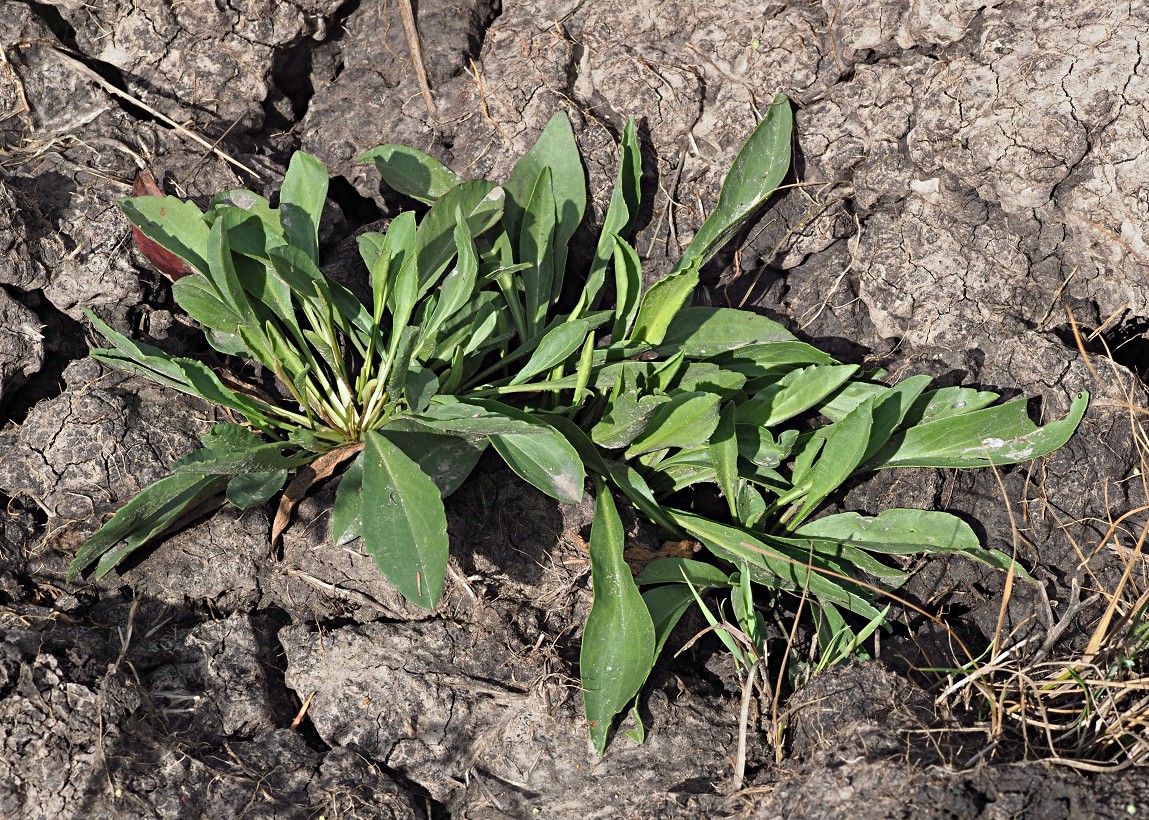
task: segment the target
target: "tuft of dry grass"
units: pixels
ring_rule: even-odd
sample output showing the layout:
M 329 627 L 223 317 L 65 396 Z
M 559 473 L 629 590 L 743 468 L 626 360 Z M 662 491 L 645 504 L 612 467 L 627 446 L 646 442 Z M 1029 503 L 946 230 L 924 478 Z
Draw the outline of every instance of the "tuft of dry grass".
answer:
M 988 744 L 965 763 L 971 765 L 1001 749 L 1019 748 L 1025 758 L 1046 760 L 1086 771 L 1112 771 L 1149 763 L 1149 555 L 1145 555 L 1149 529 L 1149 439 L 1142 423 L 1149 409 L 1137 404 L 1135 386 L 1114 367 L 1110 383 L 1120 388 L 1140 464 L 1133 477 L 1143 488 L 1145 503 L 1109 519 L 1105 533 L 1091 549 L 1084 549 L 1069 537 L 1079 559 L 1082 575 L 1094 590 L 1083 597 L 1081 581 L 1074 580 L 1066 609 L 1056 621 L 1042 589 L 1047 616 L 1046 634 L 1015 641 L 1001 635 L 1002 620 L 987 658 L 967 665 L 936 698 L 940 711 L 972 710 L 983 717 Z M 1106 587 L 1089 564 L 1100 553 L 1115 555 L 1123 569 L 1119 579 Z M 1102 381 L 1084 348 L 1079 330 L 1070 315 L 1074 336 L 1095 380 Z M 1085 646 L 1067 640 L 1084 618 L 1089 624 Z M 1010 590 L 1007 586 L 1001 608 L 1004 614 Z

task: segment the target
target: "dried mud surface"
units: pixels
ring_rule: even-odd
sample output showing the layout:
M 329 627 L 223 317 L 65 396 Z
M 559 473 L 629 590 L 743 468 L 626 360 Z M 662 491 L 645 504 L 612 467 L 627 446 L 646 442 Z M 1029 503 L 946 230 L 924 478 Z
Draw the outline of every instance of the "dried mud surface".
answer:
M 1149 812 L 1145 770 L 1086 775 L 1003 748 L 985 755 L 986 737 L 939 711 L 909 669 L 928 660 L 933 634 L 917 620 L 883 643 L 882 660 L 824 673 L 791 695 L 780 757 L 768 735 L 768 705 L 753 715 L 746 790 L 730 794 L 738 708 L 737 678 L 714 641 L 700 641 L 656 672 L 642 702 L 647 741 L 635 746 L 619 731 L 602 762 L 588 749 L 576 677 L 579 629 L 590 603 L 584 538 L 593 510 L 548 502 L 490 463 L 448 503 L 453 556 L 444 602 L 433 617 L 404 603 L 353 544 L 336 549 L 326 540 L 328 489 L 306 501 L 278 554 L 270 545 L 268 510 L 218 511 L 190 525 L 99 585 L 65 585 L 68 559 L 105 516 L 194 446 L 215 410 L 89 361 L 84 309 L 171 351 L 196 349 L 163 281 L 143 263 L 114 204 L 146 166 L 174 193 L 201 198 L 234 186 L 273 192 L 292 149 L 315 152 L 337 176 L 322 233 L 333 270 L 357 276 L 337 250 L 354 231 L 404 205 L 356 155 L 380 143 L 406 143 L 430 152 L 464 175 L 501 178 L 557 109 L 570 115 L 583 151 L 597 217 L 602 217 L 624 118 L 639 117 L 647 175 L 639 247 L 649 279 L 665 272 L 702 218 L 737 147 L 778 90 L 796 105 L 796 182 L 747 235 L 706 270 L 709 300 L 753 305 L 845 360 L 1042 399 L 1034 411 L 1059 416 L 1081 388 L 1095 395 L 1078 437 L 1039 465 L 994 474 L 918 471 L 880 474 L 848 489 L 843 506 L 872 513 L 893 505 L 950 509 L 973 523 L 987 545 L 1009 550 L 1014 542 L 1003 490 L 1019 515 L 1018 553 L 1053 602 L 1065 608 L 1072 579 L 1082 577 L 1075 545 L 1095 544 L 1107 520 L 1137 506 L 1136 454 L 1123 404 L 1145 360 L 1149 310 L 1149 76 L 1143 55 L 1149 12 L 1139 4 L 1031 4 L 1017 0 L 638 3 L 597 0 L 423 0 L 417 14 L 439 116 L 429 118 L 414 77 L 396 4 L 385 0 L 232 0 L 216 3 L 0 0 L 0 502 L 0 817 L 953 817 L 1125 817 Z M 959 562 L 926 561 L 904 593 L 949 616 L 964 640 L 985 647 L 998 626 L 1003 577 Z M 1054 611 L 1029 587 L 1015 591 L 1003 622 L 1011 632 L 1051 630 Z M 1077 350 L 1066 309 L 1120 353 L 1096 380 Z M 1106 552 L 1091 567 L 1104 580 L 1121 566 Z M 1066 639 L 1085 634 L 1089 612 Z

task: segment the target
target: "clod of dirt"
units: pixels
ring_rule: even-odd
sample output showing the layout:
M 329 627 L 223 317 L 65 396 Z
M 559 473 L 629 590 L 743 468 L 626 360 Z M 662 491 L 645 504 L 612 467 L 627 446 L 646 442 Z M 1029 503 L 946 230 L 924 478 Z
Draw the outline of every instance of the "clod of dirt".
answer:
M 44 355 L 44 343 L 39 321 L 33 312 L 11 298 L 4 289 L 0 287 L 0 401 L 11 394 L 42 366 Z
M 1071 769 L 1038 762 L 976 767 L 977 753 L 991 742 L 981 733 L 952 733 L 934 719 L 929 696 L 875 663 L 837 669 L 819 676 L 792 696 L 790 733 L 793 755 L 779 770 L 764 771 L 747 792 L 748 816 L 768 820 L 788 818 L 858 818 L 868 820 L 895 818 L 976 818 L 990 820 L 1019 816 L 1064 819 L 1079 817 L 1118 818 L 1131 816 L 1145 809 L 1149 776 L 1142 770 L 1100 775 L 1090 782 Z
M 41 608 L 23 608 L 31 627 L 8 620 L 0 644 L 0 814 L 6 817 L 135 818 L 196 816 L 255 817 L 356 816 L 412 820 L 425 817 L 412 798 L 384 772 L 352 752 L 316 753 L 288 726 L 291 716 L 271 713 L 265 668 L 272 665 L 245 616 L 183 628 L 152 603 L 126 616 L 124 605 L 100 613 L 115 622 L 88 626 Z
M 131 498 L 135 493 L 166 475 L 171 463 L 198 445 L 198 434 L 207 429 L 214 415 L 205 403 L 104 368 L 94 360 L 86 359 L 72 363 L 63 374 L 68 387 L 60 396 L 37 405 L 18 430 L 4 432 L 0 438 L 0 491 L 9 496 L 23 495 L 32 499 L 54 519 L 56 527 L 67 521 L 95 524 L 99 515 Z
M 173 4 L 156 0 L 137 2 L 106 1 L 80 6 L 61 4 L 58 11 L 75 30 L 75 41 L 85 55 L 118 69 L 130 93 L 177 121 L 223 122 L 254 130 L 262 124 L 262 103 L 269 93 L 268 83 L 275 51 L 291 46 L 306 37 L 322 37 L 325 33 L 325 20 L 337 10 L 340 0 L 302 0 L 298 2 L 251 0 L 226 4 Z
M 480 629 L 443 621 L 400 624 L 375 623 L 321 630 L 302 624 L 281 629 L 280 638 L 287 656 L 286 682 L 302 699 L 311 696 L 309 715 L 321 737 L 332 746 L 352 748 L 408 778 L 447 805 L 455 816 L 529 816 L 536 808 L 558 817 L 608 818 L 622 815 L 681 816 L 674 803 L 707 797 L 729 770 L 726 761 L 735 730 L 733 711 L 716 711 L 706 698 L 683 696 L 677 701 L 657 686 L 645 702 L 646 742 L 638 747 L 619 733 L 602 762 L 589 747 L 575 682 L 548 661 L 548 654 L 521 644 L 504 630 Z

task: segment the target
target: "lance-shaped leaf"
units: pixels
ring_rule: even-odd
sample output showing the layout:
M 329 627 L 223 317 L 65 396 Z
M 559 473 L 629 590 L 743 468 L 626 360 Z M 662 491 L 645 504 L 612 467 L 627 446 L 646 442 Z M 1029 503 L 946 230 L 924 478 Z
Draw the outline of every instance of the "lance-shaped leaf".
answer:
M 578 149 L 569 120 L 564 113 L 558 112 L 552 117 L 534 145 L 516 164 L 505 186 L 507 193 L 506 210 L 503 223 L 511 240 L 518 242 L 529 201 L 544 170 L 548 172 L 554 218 L 552 266 L 559 284 L 566 265 L 567 244 L 581 222 L 586 206 L 586 182 Z
M 580 673 L 583 689 L 585 713 L 593 743 L 600 757 L 604 752 L 612 721 L 636 695 L 647 679 L 655 658 L 655 630 L 651 617 L 624 558 L 625 531 L 610 493 L 600 479 L 596 479 L 596 506 L 589 547 L 593 596 L 593 603 L 584 628 L 580 658 Z
M 134 227 L 148 239 L 154 242 L 166 251 L 185 261 L 191 268 L 200 273 L 207 273 L 207 249 L 209 226 L 205 221 L 203 212 L 192 202 L 186 202 L 170 196 L 139 196 L 119 201 L 120 207 Z
M 501 416 L 508 420 L 525 423 L 529 427 L 522 432 L 496 433 L 489 435 L 490 443 L 513 471 L 530 484 L 556 500 L 571 503 L 579 503 L 583 497 L 586 474 L 583 463 L 575 449 L 559 431 L 535 416 L 500 403 L 487 400 L 473 400 L 473 404 L 479 406 L 495 417 Z
M 735 409 L 733 403 L 727 403 L 721 407 L 719 423 L 710 439 L 709 453 L 719 487 L 726 499 L 731 517 L 737 518 L 738 468 L 739 447 L 735 422 Z
M 289 473 L 286 469 L 250 473 L 234 476 L 227 482 L 226 497 L 229 503 L 240 509 L 247 509 L 267 502 L 285 486 Z
M 687 584 L 678 583 L 661 585 L 642 592 L 642 598 L 648 610 L 655 632 L 654 660 L 657 660 L 674 628 L 681 618 L 695 601 L 694 595 Z
M 415 240 L 415 252 L 404 261 L 404 266 L 414 265 L 418 272 L 418 294 L 420 298 L 435 285 L 457 251 L 454 239 L 457 212 L 461 212 L 473 237 L 481 234 L 493 225 L 501 216 L 504 202 L 503 190 L 492 183 L 481 180 L 472 180 L 457 185 L 434 204 L 419 224 Z
M 314 263 L 318 264 L 318 230 L 329 184 L 326 168 L 316 157 L 298 150 L 293 154 L 280 191 L 279 216 L 284 236 L 289 244 L 305 253 Z
M 1038 428 L 1028 417 L 1025 398 L 962 415 L 946 416 L 915 426 L 891 439 L 869 462 L 868 467 L 878 469 L 903 466 L 961 468 L 1011 464 L 1031 460 L 1047 454 L 1061 447 L 1075 432 L 1089 403 L 1089 393 L 1083 392 L 1075 397 L 1065 418 Z
M 549 371 L 563 363 L 581 348 L 590 331 L 590 324 L 586 320 L 576 319 L 555 326 L 544 336 L 528 361 L 508 384 L 515 385 L 524 383 L 537 374 Z
M 747 346 L 783 342 L 796 342 L 795 337 L 780 324 L 766 317 L 748 311 L 729 308 L 689 307 L 677 312 L 669 324 L 665 336 L 657 349 L 660 355 L 668 356 L 681 351 L 689 359 L 701 359 L 738 350 Z
M 724 180 L 716 208 L 704 222 L 672 272 L 649 289 L 642 300 L 630 339 L 657 345 L 662 341 L 672 319 L 688 301 L 698 283 L 700 268 L 753 217 L 781 182 L 789 169 L 792 120 L 789 100 L 783 95 L 778 95 L 762 121 L 744 144 Z
M 620 144 L 620 159 L 615 181 L 594 257 L 579 301 L 571 315 L 578 318 L 593 308 L 597 297 L 605 281 L 606 271 L 613 258 L 616 266 L 616 311 L 615 338 L 623 339 L 633 318 L 631 306 L 636 309 L 641 287 L 641 270 L 637 282 L 631 279 L 632 267 L 628 260 L 625 268 L 620 270 L 615 242 L 629 238 L 637 219 L 640 201 L 641 156 L 636 133 L 635 119 L 631 117 L 624 128 Z M 637 254 L 632 258 L 637 262 Z
M 333 543 L 340 546 L 360 537 L 363 531 L 363 500 L 362 496 L 364 455 L 361 451 L 348 466 L 339 481 L 331 514 L 331 538 Z
M 737 423 L 770 427 L 787 420 L 814 407 L 823 399 L 844 384 L 857 370 L 857 365 L 813 365 L 802 369 L 791 371 L 776 382 L 762 389 L 749 401 L 739 405 L 737 412 Z
M 775 538 L 761 533 L 753 533 L 680 510 L 666 509 L 668 513 L 679 526 L 717 555 L 736 564 L 744 562 L 749 566 L 754 582 L 767 586 L 795 591 L 806 589 L 812 594 L 843 606 L 860 615 L 873 618 L 879 614 L 872 604 L 868 592 L 857 584 L 828 574 L 839 570 L 829 567 L 823 557 L 809 551 L 809 546 L 800 541 Z
M 688 447 L 707 440 L 717 427 L 719 420 L 719 395 L 703 392 L 684 392 L 677 394 L 668 402 L 659 406 L 651 416 L 643 433 L 637 437 L 626 451 L 627 458 L 672 447 Z
M 672 321 L 691 297 L 699 281 L 699 269 L 694 266 L 677 271 L 654 283 L 642 297 L 631 331 L 626 340 L 657 345 L 661 344 Z
M 752 344 L 736 348 L 727 353 L 709 359 L 726 369 L 741 373 L 750 378 L 762 377 L 780 370 L 785 371 L 794 367 L 817 364 L 836 364 L 835 360 L 827 354 L 808 344 L 796 341 L 778 341 L 762 344 Z M 844 417 L 844 411 L 840 417 Z
M 357 158 L 356 162 L 373 162 L 385 182 L 395 191 L 431 205 L 463 180 L 441 162 L 422 151 L 402 145 L 381 145 L 364 153 Z
M 800 490 L 804 497 L 801 509 L 794 518 L 795 523 L 805 518 L 824 499 L 850 477 L 861 462 L 867 450 L 873 423 L 873 399 L 869 399 L 854 410 L 842 421 L 830 427 L 820 457 L 807 474 Z
M 749 221 L 781 183 L 789 169 L 791 158 L 791 135 L 793 120 L 789 99 L 779 93 L 767 111 L 766 115 L 741 148 L 724 180 L 716 207 L 696 233 L 675 270 L 699 269 Z
M 872 518 L 853 512 L 825 516 L 800 527 L 792 535 L 799 537 L 805 536 L 830 541 L 839 541 L 873 553 L 900 555 L 944 553 L 957 553 L 1000 570 L 1008 571 L 1012 562 L 1009 556 L 997 550 L 983 548 L 971 527 L 959 518 L 947 512 L 907 509 L 889 509 Z M 1015 572 L 1024 577 L 1029 577 L 1023 568 L 1015 564 Z
M 227 482 L 226 478 L 189 473 L 168 476 L 152 484 L 129 501 L 102 527 L 86 541 L 69 565 L 66 580 L 70 583 L 98 559 L 105 556 L 97 570 L 96 577 L 101 577 L 134 551 L 161 534 L 186 512 L 204 500 L 222 491 Z
M 636 319 L 640 301 L 642 278 L 641 263 L 637 252 L 624 238 L 614 236 L 613 249 L 615 292 L 615 319 L 612 335 L 614 339 L 627 339 Z
M 438 488 L 419 466 L 395 444 L 375 430 L 365 434 L 361 498 L 362 536 L 367 553 L 372 556 L 386 579 L 410 602 L 427 609 L 432 609 L 438 604 L 445 577 L 449 547 L 446 517 Z

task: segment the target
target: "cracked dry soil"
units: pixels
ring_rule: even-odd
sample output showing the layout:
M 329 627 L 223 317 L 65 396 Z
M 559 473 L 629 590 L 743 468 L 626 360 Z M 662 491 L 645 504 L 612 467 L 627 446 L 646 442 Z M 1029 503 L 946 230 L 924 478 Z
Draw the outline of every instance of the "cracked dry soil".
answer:
M 173 192 L 199 198 L 235 186 L 274 191 L 292 149 L 315 152 L 336 176 L 323 234 L 333 273 L 356 282 L 340 245 L 363 224 L 393 215 L 402 205 L 355 156 L 378 143 L 406 143 L 430 152 L 464 175 L 502 178 L 554 111 L 566 110 L 576 127 L 599 217 L 613 176 L 616 137 L 628 114 L 640 118 L 647 175 L 639 247 L 649 279 L 664 273 L 695 228 L 757 112 L 781 89 L 796 102 L 796 180 L 745 238 L 708 270 L 709 299 L 753 305 L 846 360 L 1042 399 L 1041 412 L 1060 415 L 1083 387 L 1096 397 L 1076 439 L 1041 464 L 1004 471 L 1001 486 L 1020 519 L 1019 557 L 1061 607 L 1082 570 L 1073 545 L 1096 543 L 1107 520 L 1139 505 L 1131 472 L 1138 462 L 1123 402 L 1140 400 L 1149 312 L 1149 68 L 1143 59 L 1149 11 L 1142 3 L 1034 4 L 1018 0 L 624 3 L 592 0 L 422 0 L 416 10 L 439 117 L 429 120 L 414 78 L 396 4 L 385 0 L 0 1 L 0 424 L 0 797 L 0 817 L 763 817 L 1125 817 L 1149 813 L 1145 770 L 1090 775 L 1032 759 L 1006 742 L 989 754 L 975 723 L 938 714 L 917 667 L 938 644 L 927 625 L 906 615 L 876 662 L 824 673 L 791 696 L 780 758 L 771 742 L 769 705 L 760 704 L 750 733 L 747 789 L 730 796 L 738 681 L 715 641 L 701 641 L 657 670 L 643 697 L 645 745 L 617 736 L 600 762 L 586 743 L 576 678 L 578 631 L 590 602 L 582 541 L 592 510 L 554 505 L 488 464 L 449 504 L 453 560 L 444 602 L 434 618 L 408 607 L 359 551 L 326 543 L 327 492 L 304 503 L 278 557 L 271 554 L 267 510 L 219 511 L 174 534 L 130 567 L 99 584 L 64 585 L 68 559 L 106 514 L 165 471 L 215 418 L 212 408 L 91 362 L 81 308 L 176 352 L 197 345 L 160 278 L 141 263 L 115 205 L 144 166 Z M 1010 521 L 997 479 L 990 473 L 912 471 L 879 475 L 850 487 L 841 505 L 873 514 L 891 505 L 946 508 L 968 518 L 989 546 L 1011 549 Z M 985 647 L 997 629 L 1003 578 L 957 561 L 925 561 L 904 593 L 947 615 L 968 644 Z M 1066 310 L 1121 352 L 1098 382 L 1077 352 Z M 1053 629 L 1032 587 L 1015 590 L 1004 623 L 1016 635 Z M 1091 558 L 1100 580 L 1122 568 L 1109 550 Z M 1064 640 L 1080 643 L 1097 614 L 1086 610 Z

